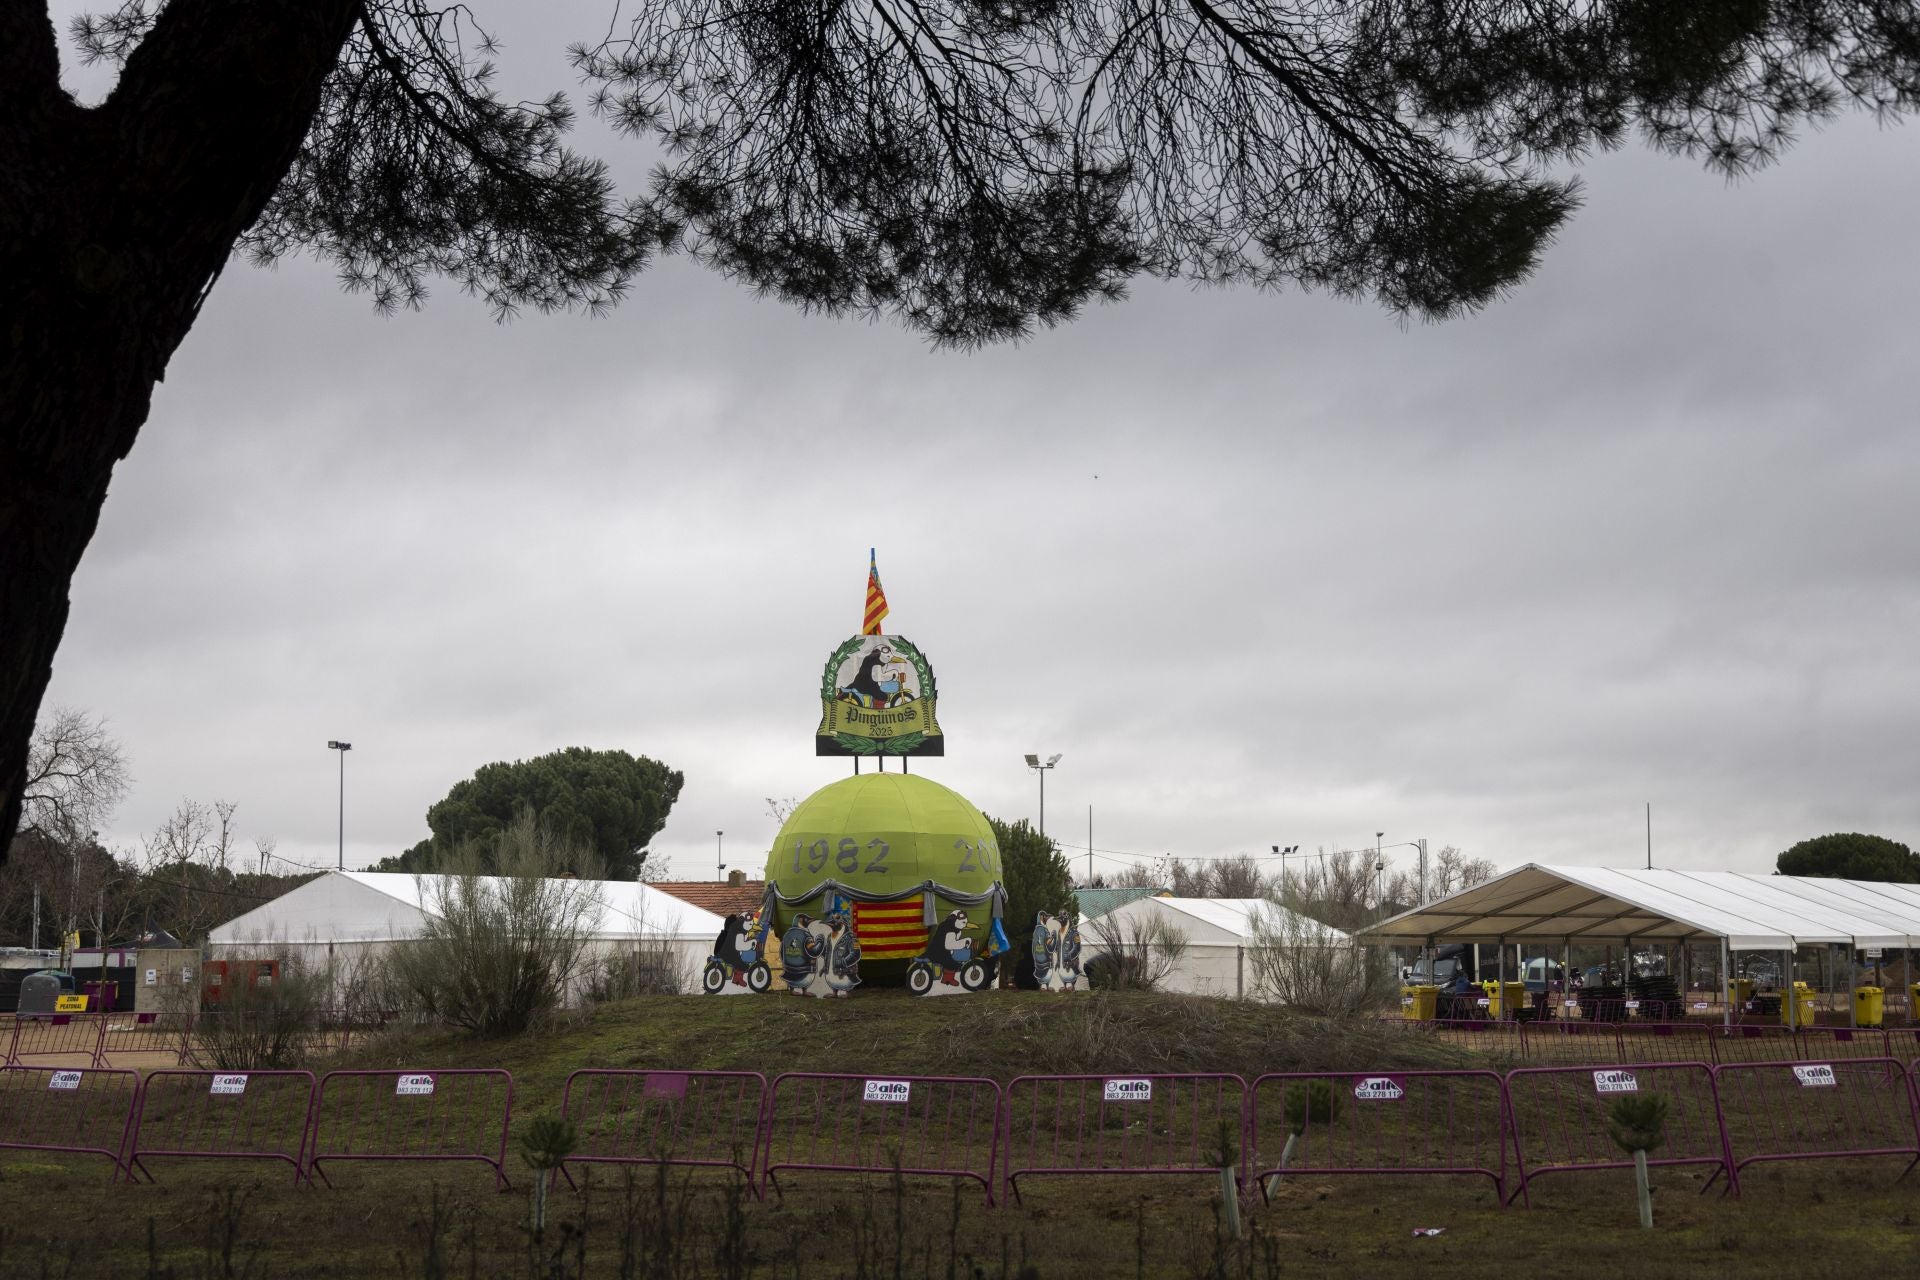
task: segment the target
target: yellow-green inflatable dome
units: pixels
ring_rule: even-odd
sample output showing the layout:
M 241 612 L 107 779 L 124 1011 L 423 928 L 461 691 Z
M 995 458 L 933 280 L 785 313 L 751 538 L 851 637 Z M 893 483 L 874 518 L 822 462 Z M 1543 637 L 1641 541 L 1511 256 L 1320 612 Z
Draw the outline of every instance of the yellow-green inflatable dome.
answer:
M 817 919 L 837 909 L 849 913 L 866 961 L 908 960 L 926 948 L 930 929 L 959 912 L 966 917 L 964 933 L 974 940 L 977 954 L 986 954 L 997 901 L 1002 901 L 1000 854 L 988 819 L 959 793 L 924 777 L 899 773 L 871 773 L 842 779 L 818 790 L 799 805 L 783 825 L 769 854 L 766 876 L 774 909 L 776 938 L 801 912 Z

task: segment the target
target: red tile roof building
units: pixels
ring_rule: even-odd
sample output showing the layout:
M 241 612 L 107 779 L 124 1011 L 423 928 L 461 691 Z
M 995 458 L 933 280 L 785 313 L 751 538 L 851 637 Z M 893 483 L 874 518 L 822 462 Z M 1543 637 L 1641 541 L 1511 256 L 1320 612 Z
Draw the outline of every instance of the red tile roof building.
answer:
M 721 915 L 756 912 L 762 904 L 766 885 L 765 880 L 746 880 L 742 872 L 739 877 L 725 882 L 708 881 L 652 882 L 650 887 L 665 892 L 702 909 Z

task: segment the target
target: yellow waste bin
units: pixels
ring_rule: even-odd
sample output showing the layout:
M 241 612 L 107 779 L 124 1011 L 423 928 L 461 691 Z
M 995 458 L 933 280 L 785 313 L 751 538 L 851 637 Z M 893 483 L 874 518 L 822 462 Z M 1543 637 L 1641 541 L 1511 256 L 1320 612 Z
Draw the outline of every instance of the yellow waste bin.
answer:
M 1515 1011 L 1526 1007 L 1526 992 L 1524 983 L 1516 981 L 1504 983 L 1504 992 L 1501 983 L 1496 981 L 1484 984 L 1489 994 L 1489 1016 L 1495 1018 L 1512 1017 Z
M 1439 987 L 1434 985 L 1412 985 L 1402 987 L 1403 1016 L 1410 1020 L 1435 1020 Z
M 1729 979 L 1727 986 L 1729 1001 L 1737 1007 L 1743 1007 L 1752 999 L 1754 984 L 1752 979 L 1745 978 Z
M 1863 1027 L 1881 1027 L 1884 1017 L 1884 989 L 1876 986 L 1861 986 L 1854 989 L 1854 1016 L 1856 1025 Z
M 1789 1005 L 1783 992 L 1781 1004 L 1781 1025 L 1791 1025 L 1795 1027 L 1810 1027 L 1815 1025 L 1815 993 L 1805 982 L 1794 982 L 1792 996 L 1795 1007 Z

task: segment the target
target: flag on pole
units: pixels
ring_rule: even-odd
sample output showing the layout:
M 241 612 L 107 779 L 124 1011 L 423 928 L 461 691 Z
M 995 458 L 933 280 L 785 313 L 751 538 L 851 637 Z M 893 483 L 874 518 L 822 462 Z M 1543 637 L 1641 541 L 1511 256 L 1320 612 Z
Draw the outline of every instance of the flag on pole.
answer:
M 877 561 L 874 550 L 870 548 L 870 567 L 866 595 L 863 630 L 862 635 L 883 635 L 882 624 L 889 612 L 885 596 L 877 571 Z

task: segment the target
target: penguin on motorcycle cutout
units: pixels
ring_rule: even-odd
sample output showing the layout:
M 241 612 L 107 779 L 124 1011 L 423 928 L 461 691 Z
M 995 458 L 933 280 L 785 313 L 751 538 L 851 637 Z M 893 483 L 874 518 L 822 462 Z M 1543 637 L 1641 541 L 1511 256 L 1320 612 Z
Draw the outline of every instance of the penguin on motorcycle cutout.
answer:
M 982 990 L 991 983 L 993 966 L 988 958 L 977 956 L 975 943 L 967 934 L 969 919 L 964 911 L 955 909 L 929 931 L 926 949 L 909 967 L 907 982 L 909 993 L 916 995 L 927 995 L 936 984 L 960 987 L 969 992 Z
M 720 994 L 729 983 L 757 994 L 766 992 L 771 984 L 771 968 L 760 956 L 760 940 L 751 916 L 736 912 L 727 916 L 702 973 L 702 989 L 709 994 Z

